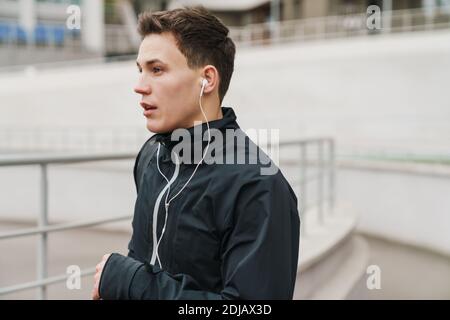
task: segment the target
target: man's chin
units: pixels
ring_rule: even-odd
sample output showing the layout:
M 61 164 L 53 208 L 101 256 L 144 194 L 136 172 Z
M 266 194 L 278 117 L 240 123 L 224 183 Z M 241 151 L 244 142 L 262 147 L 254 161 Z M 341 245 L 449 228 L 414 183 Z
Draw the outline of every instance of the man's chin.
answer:
M 146 126 L 149 131 L 153 133 L 163 133 L 170 132 L 171 130 L 165 126 L 160 124 L 159 121 L 156 121 L 152 119 L 147 119 L 147 121 Z

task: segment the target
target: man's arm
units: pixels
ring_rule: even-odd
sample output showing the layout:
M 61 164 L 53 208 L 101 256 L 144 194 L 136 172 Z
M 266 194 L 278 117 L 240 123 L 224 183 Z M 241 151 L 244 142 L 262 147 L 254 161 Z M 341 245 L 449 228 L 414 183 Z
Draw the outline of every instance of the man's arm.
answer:
M 222 251 L 224 288 L 220 293 L 216 293 L 202 290 L 197 281 L 187 274 L 172 275 L 156 266 L 142 263 L 132 258 L 116 254 L 111 255 L 104 266 L 99 285 L 99 291 L 101 299 L 292 299 L 297 270 L 299 239 L 299 220 L 296 198 L 286 181 L 279 176 L 273 176 L 250 183 L 242 189 L 238 197 L 235 212 L 227 218 L 230 228 L 224 233 L 224 245 Z
M 135 160 L 133 171 L 133 175 L 136 189 L 136 193 L 139 194 L 140 185 L 143 177 L 144 171 L 148 165 L 148 163 L 153 156 L 157 148 L 152 148 L 152 140 L 153 136 L 148 139 L 141 148 Z M 130 257 L 135 258 L 135 254 L 133 249 L 132 242 L 133 240 L 131 239 L 128 245 L 129 250 L 128 255 Z M 134 230 L 135 217 L 133 216 L 132 224 Z

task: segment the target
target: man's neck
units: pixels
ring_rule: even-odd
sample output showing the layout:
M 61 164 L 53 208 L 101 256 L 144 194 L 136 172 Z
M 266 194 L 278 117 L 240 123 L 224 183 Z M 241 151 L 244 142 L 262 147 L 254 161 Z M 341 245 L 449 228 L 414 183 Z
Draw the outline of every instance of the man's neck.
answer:
M 201 127 L 203 131 L 207 127 L 203 125 L 206 123 L 202 113 L 200 111 L 200 115 L 196 115 L 195 120 L 186 121 L 186 124 L 181 124 L 176 128 L 169 131 L 156 133 L 160 136 L 170 138 L 175 130 L 181 129 L 185 129 L 190 131 L 195 134 L 197 127 Z M 224 118 L 223 108 L 221 107 L 212 112 L 206 113 L 206 109 L 205 111 L 208 121 L 213 128 L 217 128 L 217 127 L 222 125 L 219 121 L 217 124 L 211 123 L 212 121 L 219 120 Z M 232 110 L 232 117 L 234 117 L 234 121 L 236 119 Z M 224 109 L 230 109 L 229 107 Z
M 209 122 L 216 120 L 222 119 L 223 117 L 222 109 L 219 105 L 219 107 L 211 107 L 213 108 L 203 106 L 203 109 L 205 114 L 208 121 Z M 193 126 L 202 124 L 206 122 L 205 118 L 202 112 L 200 110 L 199 112 L 193 120 L 185 127 L 188 128 L 193 127 Z
M 222 108 L 220 106 L 217 108 L 215 108 L 215 112 L 210 116 L 209 117 L 207 113 L 206 115 L 208 119 L 208 121 L 212 121 L 222 119 L 223 117 Z

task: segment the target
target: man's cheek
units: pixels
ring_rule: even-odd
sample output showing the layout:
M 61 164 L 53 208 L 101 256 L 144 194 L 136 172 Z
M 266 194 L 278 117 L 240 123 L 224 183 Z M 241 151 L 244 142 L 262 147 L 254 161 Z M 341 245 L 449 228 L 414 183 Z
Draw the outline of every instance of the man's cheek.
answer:
M 172 78 L 170 84 L 169 84 L 164 88 L 168 91 L 166 92 L 166 96 L 171 98 L 172 99 L 178 99 L 181 95 L 181 97 L 185 97 L 187 92 L 186 88 L 190 88 L 189 83 L 184 80 L 180 82 L 180 78 Z

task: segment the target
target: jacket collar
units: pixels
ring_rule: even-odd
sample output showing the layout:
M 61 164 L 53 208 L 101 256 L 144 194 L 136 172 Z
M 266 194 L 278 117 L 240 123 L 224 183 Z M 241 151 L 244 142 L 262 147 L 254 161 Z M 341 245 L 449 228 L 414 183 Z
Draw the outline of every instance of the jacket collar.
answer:
M 225 131 L 227 129 L 239 129 L 238 123 L 236 122 L 237 118 L 234 111 L 231 107 L 221 107 L 223 116 L 221 119 L 214 120 L 209 122 L 210 129 L 217 129 L 221 131 Z M 171 138 L 173 131 L 165 133 L 158 133 L 154 135 L 155 141 L 160 143 L 164 146 L 171 150 L 175 145 L 180 142 L 176 140 L 173 142 Z M 207 123 L 203 123 L 198 125 L 187 128 L 186 129 L 190 134 L 192 138 L 190 143 L 194 143 L 194 139 L 202 139 L 204 134 L 207 129 Z M 194 134 L 199 128 L 200 125 L 202 132 L 201 136 L 197 134 L 197 135 Z M 203 141 L 204 145 L 208 142 Z

